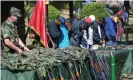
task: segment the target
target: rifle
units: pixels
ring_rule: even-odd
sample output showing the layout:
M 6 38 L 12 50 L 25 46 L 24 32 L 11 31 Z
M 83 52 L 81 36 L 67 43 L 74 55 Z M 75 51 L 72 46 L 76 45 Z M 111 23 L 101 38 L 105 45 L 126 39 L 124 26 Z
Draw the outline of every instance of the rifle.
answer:
M 64 80 L 64 78 L 58 65 L 59 74 L 60 76 L 60 80 Z
M 105 74 L 107 79 L 109 79 L 109 69 L 106 61 L 103 55 L 101 60 L 100 56 L 99 59 L 101 62 L 102 67 L 103 65 L 102 69 Z
M 97 78 L 96 74 L 97 74 L 95 69 L 94 62 L 91 55 L 90 55 L 91 51 L 89 51 L 90 53 L 88 53 L 88 58 L 89 56 L 90 62 L 91 72 L 93 73 L 94 77 L 95 80 L 97 80 Z
M 50 66 L 51 72 L 52 80 L 56 80 L 54 76 L 52 68 Z
M 80 75 L 76 66 L 76 62 L 74 60 L 75 71 L 76 69 L 76 75 L 78 79 L 79 80 L 80 80 Z
M 91 54 L 94 56 L 96 62 L 97 68 L 99 72 L 99 76 L 102 80 L 106 80 L 107 79 L 108 80 L 109 79 L 107 71 L 105 69 L 104 64 L 105 66 L 104 61 L 103 63 L 101 58 L 100 60 L 100 57 L 96 55 L 96 53 Z M 105 75 L 106 75 L 106 76 L 105 77 Z
M 101 72 L 100 74 L 101 68 L 102 67 L 99 67 L 98 61 L 94 52 L 93 50 L 92 53 L 89 54 L 92 56 L 94 63 L 94 67 L 96 70 L 96 75 L 98 80 L 103 80 L 102 77 Z
M 71 69 L 68 63 L 68 68 L 70 72 L 72 79 L 72 80 L 76 80 L 75 75 L 74 77 L 74 73 L 72 73 Z
M 87 72 L 88 77 L 89 75 L 89 80 L 92 80 L 90 76 L 90 72 L 85 63 L 84 61 L 83 64 Z
M 46 70 L 47 75 L 48 79 L 48 80 L 52 80 L 51 75 L 49 73 L 48 68 L 45 68 Z M 47 80 L 47 79 L 46 78 L 46 80 Z

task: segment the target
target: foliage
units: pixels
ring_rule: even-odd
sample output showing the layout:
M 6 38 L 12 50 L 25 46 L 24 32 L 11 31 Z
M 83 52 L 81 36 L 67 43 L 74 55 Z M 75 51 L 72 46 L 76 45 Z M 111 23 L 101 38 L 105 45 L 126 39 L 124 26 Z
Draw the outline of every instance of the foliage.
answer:
M 76 10 L 79 8 L 80 8 L 80 2 L 76 1 L 74 1 L 73 4 L 73 9 Z
M 103 17 L 107 17 L 109 14 L 106 9 L 103 3 L 99 2 L 95 2 L 95 3 L 88 4 L 83 7 L 80 13 L 80 17 L 81 19 L 87 16 L 91 15 L 95 15 L 97 17 L 95 18 Z
M 48 20 L 53 20 L 60 15 L 59 9 L 58 11 L 54 6 L 50 5 L 48 5 Z
M 29 16 L 32 14 L 33 8 L 35 4 L 35 1 L 24 1 L 24 5 L 25 13 L 25 19 L 28 19 L 28 15 Z M 59 16 L 60 14 L 59 10 L 57 10 L 54 6 L 50 5 L 48 5 L 48 16 L 49 20 L 52 20 Z
M 59 10 L 65 9 L 69 9 L 69 2 L 67 1 L 50 1 L 50 5 L 51 5 L 58 9 Z
M 33 7 L 35 3 L 34 1 L 24 1 L 24 5 L 25 13 L 24 15 L 25 17 L 26 20 L 31 13 L 32 13 Z

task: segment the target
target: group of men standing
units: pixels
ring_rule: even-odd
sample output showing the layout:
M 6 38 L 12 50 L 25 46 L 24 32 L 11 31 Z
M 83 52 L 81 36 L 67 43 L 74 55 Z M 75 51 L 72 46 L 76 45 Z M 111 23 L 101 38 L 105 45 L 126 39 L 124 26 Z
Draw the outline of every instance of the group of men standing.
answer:
M 115 15 L 109 16 L 106 18 L 102 17 L 98 19 L 96 19 L 94 15 L 92 15 L 88 16 L 81 20 L 67 18 L 66 20 L 64 17 L 58 17 L 54 20 L 48 22 L 48 27 L 47 25 L 49 36 L 50 34 L 51 40 L 49 39 L 48 43 L 49 47 L 54 48 L 65 48 L 71 46 L 77 46 L 83 48 L 89 48 L 89 49 L 93 48 L 93 45 L 100 45 L 105 44 L 108 46 L 117 46 L 118 42 L 116 41 L 122 41 L 124 22 L 126 18 L 127 18 L 123 10 L 123 12 L 119 12 Z M 10 53 L 8 52 L 18 53 L 22 53 L 22 51 L 29 51 L 29 50 L 21 40 L 18 36 L 17 27 L 14 25 L 21 16 L 20 10 L 16 8 L 12 7 L 10 11 L 10 15 L 6 21 L 2 23 L 2 38 L 4 45 L 4 50 L 3 48 L 4 53 Z M 33 44 L 38 47 L 40 46 L 43 46 L 39 41 L 39 37 L 32 29 L 29 33 L 29 38 L 33 39 L 34 37 L 35 41 L 34 40 Z M 39 42 L 39 46 L 38 43 L 38 41 Z M 34 48 L 36 48 L 35 46 Z

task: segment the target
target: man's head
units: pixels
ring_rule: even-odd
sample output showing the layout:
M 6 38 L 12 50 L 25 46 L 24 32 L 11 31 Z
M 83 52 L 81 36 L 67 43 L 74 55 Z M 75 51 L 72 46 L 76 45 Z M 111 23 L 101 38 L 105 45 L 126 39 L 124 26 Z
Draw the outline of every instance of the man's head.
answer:
M 11 7 L 9 14 L 10 12 L 10 17 L 14 20 L 12 21 L 17 21 L 18 18 L 22 17 L 21 12 L 22 11 L 14 7 Z
M 59 17 L 58 16 L 55 20 L 56 25 L 60 25 L 61 23 L 61 21 Z
M 114 14 L 113 16 L 110 16 L 115 23 L 119 22 L 118 21 L 118 16 L 117 18 Z
M 95 16 L 93 15 L 89 15 L 91 16 L 85 17 L 84 22 L 84 29 L 88 29 L 89 25 L 92 24 L 95 20 Z
M 14 7 L 11 7 L 10 12 L 9 12 L 11 16 L 22 17 L 21 12 L 22 11 Z
M 94 15 L 91 15 L 87 17 L 84 19 L 84 23 L 85 22 L 89 24 L 93 23 L 96 19 Z
M 70 31 L 71 25 L 71 20 L 72 19 L 68 18 L 65 20 L 65 24 Z

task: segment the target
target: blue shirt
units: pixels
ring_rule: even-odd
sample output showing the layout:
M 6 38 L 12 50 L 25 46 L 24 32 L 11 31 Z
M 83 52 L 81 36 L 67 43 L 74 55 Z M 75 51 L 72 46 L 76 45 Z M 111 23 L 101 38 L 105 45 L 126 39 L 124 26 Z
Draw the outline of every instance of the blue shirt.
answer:
M 116 26 L 115 28 L 116 25 L 114 21 L 109 17 L 108 16 L 105 20 L 106 24 L 105 22 L 105 32 L 107 36 L 116 36 L 116 31 L 115 30 Z

